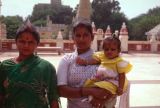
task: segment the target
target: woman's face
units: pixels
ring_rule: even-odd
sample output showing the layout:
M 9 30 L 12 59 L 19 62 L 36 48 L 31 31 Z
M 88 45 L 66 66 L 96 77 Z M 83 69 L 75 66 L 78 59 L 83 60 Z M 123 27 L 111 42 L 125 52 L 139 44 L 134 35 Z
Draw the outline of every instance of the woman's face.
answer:
M 27 32 L 25 32 L 20 35 L 22 36 L 19 36 L 16 42 L 17 48 L 19 52 L 19 55 L 27 57 L 33 54 L 35 49 L 36 49 L 37 45 L 38 45 L 37 42 L 31 33 Z
M 89 48 L 90 50 L 91 43 L 93 39 L 92 38 L 91 33 L 87 30 L 88 29 L 83 26 L 80 26 L 76 28 L 75 31 L 73 38 L 73 39 L 78 51 L 78 53 L 83 53 L 87 51 Z

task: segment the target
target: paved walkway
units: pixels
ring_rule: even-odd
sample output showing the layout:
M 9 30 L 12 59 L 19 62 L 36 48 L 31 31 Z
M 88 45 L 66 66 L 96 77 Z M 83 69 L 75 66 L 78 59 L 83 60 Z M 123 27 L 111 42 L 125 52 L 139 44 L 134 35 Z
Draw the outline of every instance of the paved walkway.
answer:
M 133 108 L 160 108 L 160 68 L 160 54 L 150 54 L 134 53 L 130 53 L 128 54 L 122 54 L 122 56 L 133 64 L 133 70 L 129 73 L 127 75 L 128 78 L 131 82 L 130 99 L 130 107 Z M 49 53 L 47 54 L 40 54 L 39 56 L 49 61 L 57 68 L 60 58 L 64 55 L 58 56 L 57 53 L 53 54 L 54 53 L 50 54 Z M 2 53 L 1 51 L 0 55 L 0 59 L 1 61 L 8 58 L 13 57 L 17 55 L 17 53 L 13 52 L 6 52 Z M 66 99 L 62 98 L 62 107 L 65 108 L 66 103 Z

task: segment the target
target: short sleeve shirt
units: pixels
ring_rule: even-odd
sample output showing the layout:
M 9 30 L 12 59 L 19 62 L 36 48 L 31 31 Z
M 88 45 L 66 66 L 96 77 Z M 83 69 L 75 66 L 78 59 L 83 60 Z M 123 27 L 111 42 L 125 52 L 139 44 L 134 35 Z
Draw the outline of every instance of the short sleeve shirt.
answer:
M 85 80 L 89 78 L 97 71 L 97 67 L 98 67 L 97 65 L 93 65 L 81 66 L 77 64 L 76 63 L 75 61 L 78 56 L 82 58 L 89 59 L 91 59 L 92 58 L 93 50 L 90 49 L 90 50 L 85 53 L 78 55 L 77 51 L 74 52 L 69 54 L 64 55 L 64 56 L 60 62 L 60 63 L 58 67 L 57 74 L 58 81 L 58 85 L 67 85 L 71 87 L 82 87 Z M 85 103 L 81 102 L 81 99 L 68 99 L 68 100 L 69 107 L 67 108 L 91 108 L 91 105 L 89 103 Z
M 127 73 L 132 69 L 132 65 L 127 61 L 125 60 L 121 57 L 120 56 L 113 59 L 108 59 L 105 55 L 103 51 L 98 52 L 94 53 L 93 57 L 98 60 L 101 61 L 101 66 L 111 69 L 115 72 L 122 73 Z

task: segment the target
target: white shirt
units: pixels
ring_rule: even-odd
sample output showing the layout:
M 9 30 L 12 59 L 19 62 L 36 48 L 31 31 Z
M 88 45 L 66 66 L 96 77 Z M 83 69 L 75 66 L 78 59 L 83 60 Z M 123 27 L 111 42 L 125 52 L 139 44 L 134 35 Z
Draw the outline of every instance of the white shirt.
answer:
M 58 85 L 67 85 L 71 87 L 82 87 L 84 82 L 86 79 L 91 77 L 97 70 L 97 67 L 99 66 L 95 65 L 81 66 L 76 64 L 75 59 L 76 61 L 77 56 L 82 57 L 80 58 L 90 59 L 92 58 L 93 50 L 90 49 L 90 50 L 82 54 L 78 55 L 77 51 L 73 52 L 74 53 L 64 55 L 60 62 L 59 66 L 58 67 L 57 73 Z M 91 108 L 91 106 L 90 104 L 85 102 L 81 102 L 82 99 L 68 99 L 68 108 Z

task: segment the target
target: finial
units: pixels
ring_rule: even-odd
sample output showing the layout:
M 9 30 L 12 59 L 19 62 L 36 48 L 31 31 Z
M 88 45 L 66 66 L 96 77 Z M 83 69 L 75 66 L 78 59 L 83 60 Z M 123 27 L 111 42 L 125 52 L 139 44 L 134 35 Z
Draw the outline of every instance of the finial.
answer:
M 30 28 L 32 27 L 32 25 L 29 19 L 29 18 L 28 16 L 24 24 Z

